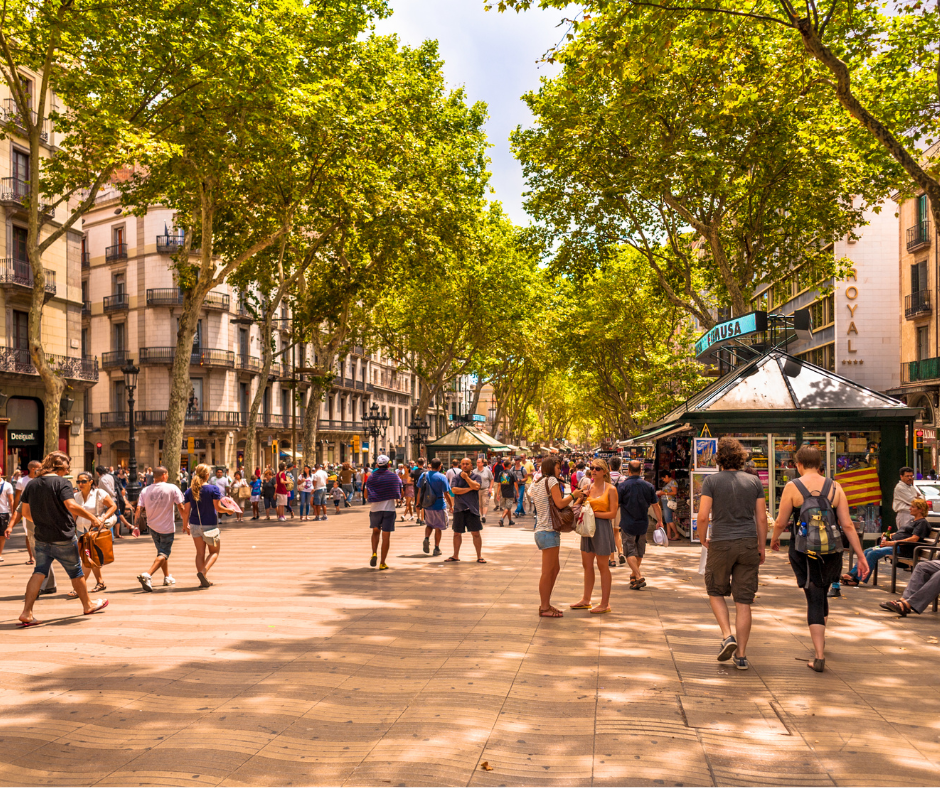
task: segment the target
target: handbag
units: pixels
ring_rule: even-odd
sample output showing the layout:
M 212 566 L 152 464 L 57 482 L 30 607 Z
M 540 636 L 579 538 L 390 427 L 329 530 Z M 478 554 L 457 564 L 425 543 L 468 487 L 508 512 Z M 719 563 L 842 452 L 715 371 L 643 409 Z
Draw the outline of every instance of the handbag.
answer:
M 79 547 L 83 566 L 99 568 L 114 562 L 113 539 L 110 530 L 101 527 L 87 530 L 80 538 Z
M 237 498 L 246 498 L 250 496 L 250 489 L 246 483 L 242 482 L 241 486 L 238 487 L 237 494 Z
M 596 527 L 596 519 L 591 505 L 587 501 L 581 505 L 580 513 L 576 521 L 574 530 L 579 535 L 583 537 L 591 538 L 595 535 Z
M 550 518 L 552 523 L 553 531 L 561 532 L 563 533 L 575 531 L 575 519 L 573 510 L 570 506 L 562 508 L 557 506 L 553 499 L 547 484 L 549 478 L 554 477 L 545 477 L 545 485 L 549 506 Z

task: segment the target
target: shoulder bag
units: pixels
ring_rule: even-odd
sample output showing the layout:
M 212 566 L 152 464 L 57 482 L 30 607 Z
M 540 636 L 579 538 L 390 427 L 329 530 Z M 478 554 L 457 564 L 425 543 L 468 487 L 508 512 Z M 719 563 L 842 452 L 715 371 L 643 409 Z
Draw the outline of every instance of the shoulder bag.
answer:
M 202 537 L 208 546 L 216 546 L 220 541 L 220 530 L 217 524 L 215 527 L 208 530 L 203 530 Z M 199 523 L 201 530 L 203 527 L 201 520 L 201 513 L 199 510 L 198 501 L 193 501 L 195 506 Z
M 79 539 L 79 550 L 83 566 L 99 568 L 114 562 L 113 536 L 106 522 L 101 525 L 84 532 Z M 100 508 L 100 491 L 96 490 L 96 515 Z
M 591 505 L 586 500 L 581 507 L 579 515 L 576 520 L 574 529 L 577 534 L 583 537 L 591 538 L 595 535 L 596 527 L 596 519 Z
M 549 478 L 555 478 L 546 476 L 545 479 L 545 485 L 549 509 L 553 530 L 561 533 L 571 532 L 575 530 L 575 523 L 574 512 L 570 506 L 562 508 L 557 506 L 554 501 L 547 482 Z

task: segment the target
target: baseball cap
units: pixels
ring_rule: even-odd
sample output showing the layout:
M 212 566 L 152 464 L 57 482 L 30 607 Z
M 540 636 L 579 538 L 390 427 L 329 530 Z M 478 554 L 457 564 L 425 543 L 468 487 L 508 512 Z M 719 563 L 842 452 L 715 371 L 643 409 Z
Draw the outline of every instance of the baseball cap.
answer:
M 386 455 L 383 454 L 378 456 L 376 462 L 378 466 L 384 466 L 389 464 L 390 458 Z

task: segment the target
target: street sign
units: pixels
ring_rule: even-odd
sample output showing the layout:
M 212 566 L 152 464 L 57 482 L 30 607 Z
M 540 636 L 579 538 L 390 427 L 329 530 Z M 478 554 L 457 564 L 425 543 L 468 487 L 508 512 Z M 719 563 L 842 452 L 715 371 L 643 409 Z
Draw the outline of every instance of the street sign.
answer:
M 187 439 L 187 450 L 189 454 L 193 454 L 195 451 L 195 440 L 192 436 Z
M 361 442 L 360 436 L 354 435 L 352 441 L 353 453 L 359 453 L 361 450 L 360 446 Z
M 716 347 L 729 343 L 738 337 L 743 337 L 767 330 L 768 326 L 767 313 L 763 311 L 756 311 L 716 325 L 697 340 L 694 348 L 696 357 L 699 358 Z

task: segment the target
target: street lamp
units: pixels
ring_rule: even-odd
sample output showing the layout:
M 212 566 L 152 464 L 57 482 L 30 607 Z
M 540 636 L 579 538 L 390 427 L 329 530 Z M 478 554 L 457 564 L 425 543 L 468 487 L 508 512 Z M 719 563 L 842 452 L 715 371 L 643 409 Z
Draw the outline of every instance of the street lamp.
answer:
M 129 503 L 136 504 L 140 490 L 138 480 L 136 450 L 135 422 L 134 407 L 135 401 L 134 396 L 140 369 L 129 360 L 121 370 L 124 375 L 124 381 L 128 399 L 129 451 L 129 459 L 128 464 L 129 478 L 126 493 Z
M 376 444 L 379 437 L 385 438 L 386 433 L 389 421 L 389 415 L 381 413 L 377 404 L 373 403 L 370 408 L 368 415 L 364 416 L 362 421 L 364 434 L 370 435 L 371 440 L 370 447 L 373 460 L 371 465 L 375 468 Z
M 412 434 L 410 436 L 413 447 L 413 453 L 420 457 L 422 443 L 426 442 L 429 430 L 429 426 L 426 421 L 419 422 L 414 418 L 407 428 Z

